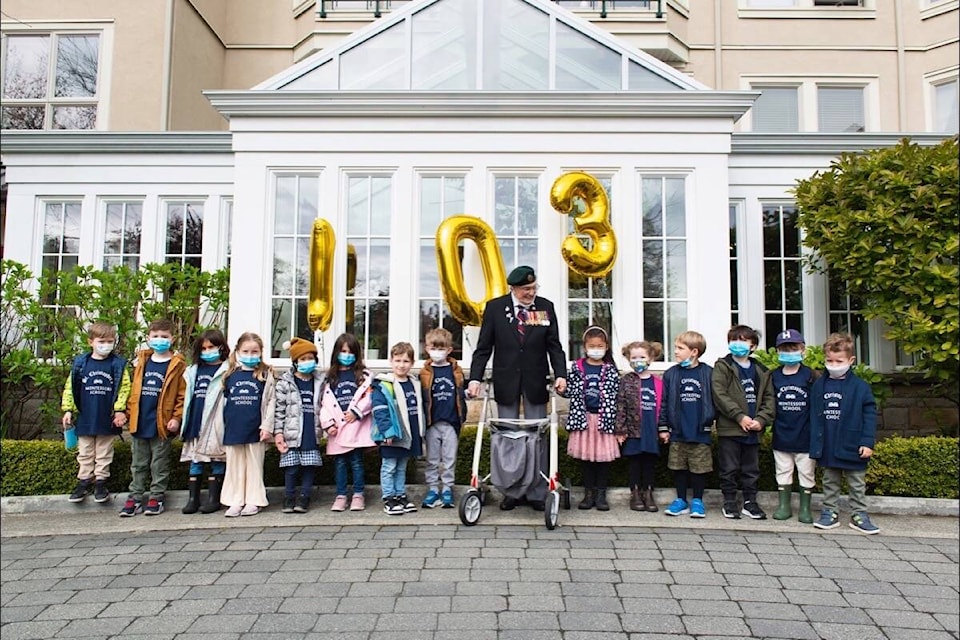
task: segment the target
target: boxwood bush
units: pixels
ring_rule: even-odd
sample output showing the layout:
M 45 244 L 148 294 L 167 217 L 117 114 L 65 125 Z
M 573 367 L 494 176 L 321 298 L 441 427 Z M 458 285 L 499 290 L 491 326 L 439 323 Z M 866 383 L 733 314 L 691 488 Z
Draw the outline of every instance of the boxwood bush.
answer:
M 930 436 L 911 438 L 894 437 L 879 442 L 867 472 L 867 491 L 871 495 L 941 498 L 957 499 L 960 495 L 958 452 L 960 441 L 955 437 Z M 0 461 L 2 465 L 1 496 L 59 494 L 69 493 L 75 487 L 77 466 L 74 454 L 64 450 L 62 441 L 42 440 L 2 440 L 0 444 Z M 116 442 L 109 486 L 112 492 L 126 492 L 130 481 L 130 444 L 128 439 Z M 477 427 L 469 424 L 462 429 L 457 461 L 456 480 L 458 484 L 468 484 Z M 765 434 L 760 451 L 760 489 L 766 491 L 777 489 L 769 434 Z M 566 455 L 566 431 L 560 431 L 560 474 L 567 486 L 580 486 L 580 462 Z M 188 464 L 179 462 L 180 440 L 173 441 L 169 490 L 186 489 Z M 265 462 L 265 482 L 267 486 L 282 486 L 284 481 L 277 450 L 271 447 L 267 450 Z M 372 450 L 364 454 L 365 478 L 368 484 L 379 484 L 379 456 Z M 627 486 L 627 465 L 623 459 L 612 464 L 610 487 Z M 656 467 L 656 483 L 659 488 L 673 486 L 672 474 L 666 467 L 666 455 L 661 455 Z M 333 485 L 333 464 L 324 456 L 324 464 L 317 476 L 317 484 Z M 489 441 L 485 433 L 481 458 L 481 474 L 489 473 Z M 718 478 L 715 470 L 709 477 L 708 488 L 718 488 Z

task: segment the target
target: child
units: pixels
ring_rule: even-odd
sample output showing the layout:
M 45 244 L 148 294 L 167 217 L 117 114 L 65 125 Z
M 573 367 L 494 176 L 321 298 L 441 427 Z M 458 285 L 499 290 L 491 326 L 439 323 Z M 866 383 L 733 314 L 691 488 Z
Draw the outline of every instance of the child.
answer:
M 130 378 L 126 368 L 127 361 L 113 352 L 116 344 L 117 329 L 105 321 L 95 321 L 87 329 L 90 352 L 79 355 L 74 359 L 70 374 L 66 380 L 61 402 L 63 429 L 75 428 L 79 443 L 77 455 L 78 467 L 78 484 L 67 500 L 74 503 L 82 502 L 92 487 L 96 503 L 105 503 L 111 499 L 106 485 L 114 455 L 114 441 L 126 421 L 125 410 L 130 391 Z
M 829 336 L 823 347 L 827 376 L 822 376 L 813 383 L 811 394 L 811 430 L 810 455 L 823 469 L 823 511 L 814 526 L 821 529 L 830 529 L 839 526 L 838 500 L 844 478 L 849 488 L 849 502 L 852 515 L 849 527 L 865 534 L 877 534 L 881 529 L 872 523 L 867 513 L 865 498 L 865 479 L 867 463 L 873 453 L 876 429 L 876 403 L 869 384 L 858 377 L 851 371 L 855 359 L 853 338 L 848 334 L 834 333 Z
M 366 370 L 360 354 L 361 346 L 354 335 L 345 332 L 336 338 L 320 401 L 320 424 L 327 437 L 326 451 L 328 455 L 335 456 L 335 478 L 337 494 L 331 510 L 339 512 L 346 510 L 348 504 L 347 497 L 348 465 L 353 474 L 353 496 L 348 505 L 351 511 L 361 511 L 365 509 L 364 491 L 364 471 L 362 449 L 375 446 L 371 438 L 371 406 L 370 388 L 373 376 Z
M 665 510 L 665 515 L 676 516 L 689 513 L 692 518 L 705 518 L 703 499 L 707 476 L 712 471 L 711 432 L 715 414 L 711 390 L 712 367 L 699 361 L 706 349 L 706 341 L 699 332 L 687 331 L 678 335 L 674 344 L 674 357 L 678 364 L 666 371 L 663 377 L 662 409 L 658 427 L 662 443 L 669 443 L 668 466 L 674 473 L 677 497 Z M 689 504 L 686 499 L 688 487 L 692 487 L 693 498 Z
M 226 454 L 226 471 L 220 501 L 228 507 L 225 517 L 252 516 L 268 505 L 263 478 L 264 443 L 273 440 L 276 395 L 274 379 L 271 368 L 262 361 L 263 340 L 255 333 L 248 332 L 241 335 L 234 351 L 229 358 L 229 367 L 224 377 L 224 446 Z
M 571 364 L 567 378 L 567 385 L 563 395 L 569 398 L 569 412 L 566 428 L 569 433 L 567 452 L 573 458 L 581 460 L 585 494 L 577 509 L 586 510 L 596 507 L 600 512 L 609 510 L 606 494 L 610 463 L 619 457 L 619 446 L 616 434 L 616 407 L 620 378 L 609 345 L 609 340 L 605 330 L 597 325 L 586 328 L 582 338 L 586 355 Z
M 421 503 L 423 507 L 432 508 L 439 506 L 446 508 L 454 508 L 454 484 L 459 432 L 467 417 L 467 409 L 465 393 L 465 375 L 457 361 L 449 356 L 453 348 L 453 338 L 451 332 L 442 327 L 430 330 L 425 337 L 425 344 L 429 360 L 424 363 L 419 376 L 426 405 L 424 414 L 427 424 L 425 439 L 426 459 L 425 479 L 429 490 Z
M 373 441 L 380 445 L 381 463 L 380 473 L 384 511 L 389 515 L 401 515 L 417 511 L 416 505 L 407 498 L 405 485 L 407 464 L 410 457 L 422 456 L 423 428 L 424 423 L 420 388 L 408 376 L 414 361 L 414 349 L 408 342 L 399 342 L 390 349 L 391 374 L 380 375 L 372 385 Z
M 809 457 L 810 441 L 810 389 L 817 376 L 810 368 L 802 364 L 805 346 L 804 337 L 792 328 L 777 334 L 776 345 L 781 366 L 768 375 L 762 384 L 772 386 L 776 401 L 776 406 L 772 444 L 778 488 L 779 504 L 773 516 L 774 520 L 786 520 L 792 516 L 791 501 L 794 466 L 797 470 L 800 487 L 798 520 L 809 525 L 813 520 L 810 508 L 812 492 L 815 485 L 815 462 Z
M 289 352 L 293 367 L 281 375 L 276 387 L 276 403 L 274 427 L 274 441 L 281 455 L 279 466 L 285 470 L 285 490 L 282 513 L 307 513 L 316 471 L 322 464 L 319 445 L 322 436 L 317 418 L 316 405 L 322 382 L 322 376 L 318 368 L 318 350 L 311 341 L 298 338 L 294 338 L 284 346 Z M 296 487 L 298 474 L 300 478 L 300 490 L 298 496 Z
M 130 494 L 120 513 L 121 517 L 132 517 L 141 512 L 147 515 L 158 515 L 164 511 L 164 498 L 170 471 L 171 438 L 179 431 L 182 419 L 186 384 L 184 377 L 186 362 L 182 355 L 171 351 L 174 326 L 168 319 L 152 321 L 148 327 L 148 348 L 139 352 L 134 369 L 131 393 L 128 403 L 129 429 L 132 436 L 132 453 Z M 149 497 L 145 508 L 141 501 L 147 486 L 148 473 L 151 477 Z
M 741 514 L 752 519 L 766 519 L 766 515 L 757 502 L 759 471 L 759 434 L 774 421 L 775 401 L 771 387 L 767 384 L 761 394 L 761 379 L 768 371 L 762 364 L 753 360 L 750 356 L 759 344 L 759 333 L 747 325 L 735 325 L 727 333 L 729 354 L 717 360 L 713 370 L 712 381 L 713 401 L 716 409 L 720 486 L 723 496 L 722 516 L 738 520 Z M 743 506 L 741 511 L 737 502 L 738 478 L 742 486 Z
M 630 342 L 622 348 L 622 353 L 629 363 L 631 370 L 621 377 L 616 409 L 617 423 L 616 432 L 623 443 L 621 454 L 628 459 L 629 468 L 630 506 L 631 510 L 654 512 L 659 511 L 653 495 L 654 469 L 659 453 L 658 424 L 664 385 L 660 378 L 653 376 L 649 369 L 650 362 L 658 360 L 662 354 L 662 345 L 658 342 Z
M 194 345 L 191 364 L 184 374 L 186 382 L 184 411 L 183 445 L 180 462 L 190 462 L 188 485 L 188 503 L 181 509 L 184 514 L 202 513 L 207 514 L 220 510 L 220 495 L 226 467 L 223 440 L 224 435 L 223 414 L 223 377 L 228 367 L 229 348 L 224 334 L 219 329 L 210 329 L 203 332 Z M 209 464 L 207 501 L 200 505 L 200 487 L 205 464 Z

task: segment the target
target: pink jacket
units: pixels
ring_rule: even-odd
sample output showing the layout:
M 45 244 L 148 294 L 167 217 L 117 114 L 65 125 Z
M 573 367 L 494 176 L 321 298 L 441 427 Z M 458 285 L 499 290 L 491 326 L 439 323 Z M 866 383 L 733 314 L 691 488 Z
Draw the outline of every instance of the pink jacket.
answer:
M 335 426 L 339 430 L 335 436 L 327 435 L 326 454 L 337 455 L 349 452 L 353 449 L 376 446 L 371 437 L 371 412 L 372 408 L 370 387 L 373 377 L 369 372 L 365 372 L 364 381 L 358 388 L 347 410 L 360 415 L 361 419 L 349 423 L 345 422 L 345 412 L 341 409 L 330 383 L 324 383 L 319 404 L 319 417 L 320 425 L 324 432 Z

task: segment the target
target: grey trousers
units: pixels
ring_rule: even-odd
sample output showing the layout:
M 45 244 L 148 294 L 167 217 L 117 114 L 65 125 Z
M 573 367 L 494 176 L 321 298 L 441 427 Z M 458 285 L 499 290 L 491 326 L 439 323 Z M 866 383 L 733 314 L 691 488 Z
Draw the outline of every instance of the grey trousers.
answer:
M 139 501 L 147 488 L 148 472 L 151 480 L 149 495 L 154 498 L 161 499 L 167 489 L 170 470 L 170 462 L 171 444 L 170 440 L 157 437 L 148 440 L 140 438 L 133 437 L 131 446 L 132 452 L 130 496 Z
M 541 404 L 537 405 L 528 403 L 525 397 L 522 399 L 523 407 L 524 419 L 539 419 L 547 417 L 547 404 Z M 516 419 L 520 418 L 520 400 L 516 403 L 512 404 L 497 403 L 497 413 L 499 418 L 510 419 Z
M 865 480 L 866 470 L 847 470 L 823 467 L 823 508 L 835 512 L 839 511 L 839 499 L 842 487 L 842 479 L 846 479 L 849 489 L 848 500 L 851 513 L 866 512 L 867 508 L 865 494 L 866 485 Z
M 530 404 L 524 395 L 522 398 L 524 419 L 541 419 L 547 417 L 547 404 Z M 528 490 L 526 496 L 527 501 L 544 502 L 547 491 L 547 482 L 539 477 Z M 545 476 L 549 473 L 549 440 L 547 434 L 543 434 L 540 440 L 539 455 L 540 469 Z M 509 419 L 518 419 L 520 415 L 520 399 L 517 403 L 511 404 L 497 403 L 497 410 L 498 418 Z
M 455 466 L 458 444 L 458 437 L 453 425 L 447 422 L 437 422 L 427 428 L 424 436 L 426 452 L 425 480 L 429 490 L 438 490 L 449 488 L 452 492 L 455 482 Z

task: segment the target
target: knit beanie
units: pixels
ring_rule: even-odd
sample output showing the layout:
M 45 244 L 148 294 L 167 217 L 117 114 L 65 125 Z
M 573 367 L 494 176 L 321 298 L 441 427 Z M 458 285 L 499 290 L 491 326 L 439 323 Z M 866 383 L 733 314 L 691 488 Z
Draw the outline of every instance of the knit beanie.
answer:
M 318 354 L 318 350 L 312 341 L 294 337 L 291 341 L 284 343 L 283 347 L 288 350 L 292 361 L 297 362 L 303 356 L 311 352 L 316 359 Z

